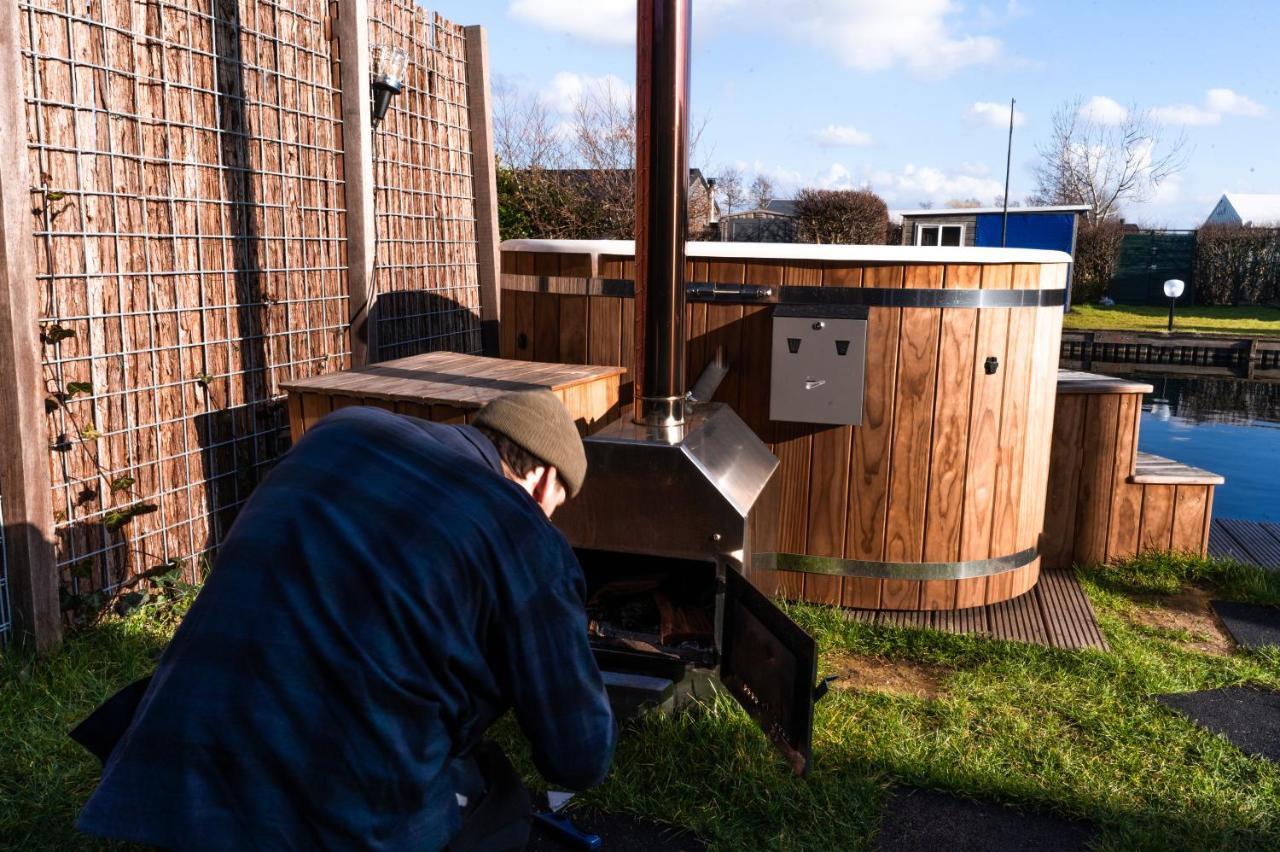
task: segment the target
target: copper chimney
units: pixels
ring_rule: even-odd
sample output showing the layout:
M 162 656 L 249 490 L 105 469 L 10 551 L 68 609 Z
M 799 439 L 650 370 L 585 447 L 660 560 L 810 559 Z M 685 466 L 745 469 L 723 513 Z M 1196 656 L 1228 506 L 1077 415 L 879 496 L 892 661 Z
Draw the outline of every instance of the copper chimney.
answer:
M 685 421 L 685 245 L 687 238 L 689 60 L 691 25 L 691 0 L 639 0 L 637 14 L 635 221 L 636 293 L 635 422 L 654 427 L 681 426 Z

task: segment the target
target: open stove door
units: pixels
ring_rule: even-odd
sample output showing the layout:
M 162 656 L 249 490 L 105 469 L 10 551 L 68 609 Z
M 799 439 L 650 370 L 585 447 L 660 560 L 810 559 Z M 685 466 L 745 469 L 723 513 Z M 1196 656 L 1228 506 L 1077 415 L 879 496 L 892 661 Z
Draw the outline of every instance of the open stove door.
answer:
M 807 772 L 810 760 L 817 665 L 816 641 L 739 573 L 731 569 L 726 571 L 721 651 L 720 680 L 782 753 L 797 775 Z

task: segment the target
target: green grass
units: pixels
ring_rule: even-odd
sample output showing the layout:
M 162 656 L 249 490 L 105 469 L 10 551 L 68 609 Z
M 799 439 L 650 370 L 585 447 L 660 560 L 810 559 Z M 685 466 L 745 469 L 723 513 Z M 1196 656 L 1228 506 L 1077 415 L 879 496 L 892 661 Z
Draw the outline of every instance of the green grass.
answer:
M 1175 332 L 1200 332 L 1242 336 L 1280 336 L 1280 308 L 1256 307 L 1209 307 L 1178 307 L 1175 316 Z M 1073 306 L 1070 312 L 1064 315 L 1064 328 L 1073 330 L 1144 331 L 1165 331 L 1167 327 L 1168 307 L 1118 305 L 1109 307 L 1087 304 Z
M 849 622 L 830 609 L 802 604 L 787 607 L 821 644 L 823 672 L 850 656 L 929 665 L 943 676 L 939 697 L 931 700 L 860 689 L 836 688 L 817 706 L 813 770 L 807 778 L 793 778 L 746 715 L 727 697 L 674 716 L 650 715 L 627 725 L 609 782 L 578 799 L 583 804 L 637 813 L 694 827 L 719 849 L 867 849 L 891 785 L 910 784 L 1092 820 L 1100 826 L 1099 849 L 1280 849 L 1280 767 L 1249 756 L 1148 699 L 1152 694 L 1248 683 L 1280 689 L 1280 654 L 1237 651 L 1225 657 L 1196 651 L 1185 631 L 1145 627 L 1133 615 L 1192 584 L 1235 599 L 1280 603 L 1280 580 L 1247 566 L 1162 555 L 1081 572 L 1112 650 L 1075 652 Z M 114 689 L 146 671 L 164 639 L 164 629 L 137 615 L 110 621 L 69 642 L 61 654 L 44 663 L 9 661 L 0 713 L 0 729 L 13 732 L 14 747 L 0 752 L 0 845 L 53 849 L 94 848 L 69 826 L 92 787 L 96 767 L 65 739 L 65 730 Z M 506 719 L 496 732 L 533 783 L 537 783 L 515 724 Z

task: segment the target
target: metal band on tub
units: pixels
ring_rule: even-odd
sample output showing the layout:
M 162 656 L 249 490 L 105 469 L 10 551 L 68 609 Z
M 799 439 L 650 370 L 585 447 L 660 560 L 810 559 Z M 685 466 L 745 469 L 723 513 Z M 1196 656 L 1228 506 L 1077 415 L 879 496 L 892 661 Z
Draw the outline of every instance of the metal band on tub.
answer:
M 1038 547 L 1034 546 L 1013 554 L 993 558 L 952 562 L 887 562 L 847 559 L 780 552 L 755 554 L 752 563 L 754 569 L 761 570 L 781 570 L 832 576 L 844 576 L 879 579 L 928 581 L 959 580 L 996 575 L 1026 566 L 1039 557 Z

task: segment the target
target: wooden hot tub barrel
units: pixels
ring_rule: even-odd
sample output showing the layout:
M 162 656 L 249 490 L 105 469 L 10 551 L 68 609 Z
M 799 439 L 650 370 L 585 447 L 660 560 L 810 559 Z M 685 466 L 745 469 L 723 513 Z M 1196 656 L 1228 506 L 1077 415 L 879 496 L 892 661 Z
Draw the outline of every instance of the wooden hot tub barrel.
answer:
M 720 348 L 731 366 L 714 399 L 730 404 L 781 460 L 777 572 L 757 572 L 756 583 L 791 597 L 858 608 L 902 610 L 947 610 L 996 603 L 1024 593 L 1037 583 L 1068 254 L 1036 250 L 720 243 L 691 243 L 688 250 L 688 281 L 767 288 L 770 294 L 687 305 L 689 386 Z M 507 241 L 502 246 L 501 355 L 520 359 L 631 366 L 634 317 L 632 243 L 620 241 Z M 797 288 L 863 288 L 863 294 L 831 293 L 831 302 L 852 301 L 869 306 L 862 425 L 832 426 L 769 420 L 772 302 L 797 298 Z M 824 302 L 824 296 L 804 292 L 808 301 Z M 623 411 L 631 389 L 623 384 Z

